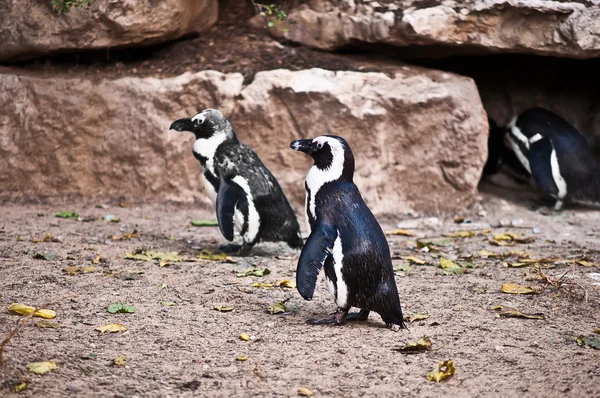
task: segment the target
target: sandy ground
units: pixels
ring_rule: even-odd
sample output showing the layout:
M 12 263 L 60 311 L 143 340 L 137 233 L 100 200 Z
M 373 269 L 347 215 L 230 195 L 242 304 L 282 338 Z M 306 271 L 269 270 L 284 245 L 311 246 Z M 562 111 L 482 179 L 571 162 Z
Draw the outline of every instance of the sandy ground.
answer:
M 189 220 L 215 218 L 209 209 L 185 208 L 163 205 L 101 208 L 82 204 L 26 205 L 2 204 L 0 213 L 0 336 L 6 336 L 20 317 L 5 310 L 13 301 L 33 305 L 57 301 L 49 307 L 57 312 L 58 329 L 27 327 L 7 345 L 0 371 L 0 395 L 16 395 L 11 389 L 22 379 L 29 387 L 18 395 L 53 397 L 297 396 L 298 387 L 308 387 L 318 396 L 417 396 L 422 397 L 461 396 L 513 396 L 600 397 L 600 350 L 579 347 L 575 342 L 577 335 L 593 336 L 592 330 L 600 327 L 600 288 L 589 275 L 600 272 L 600 268 L 563 263 L 542 271 L 550 276 L 565 276 L 572 285 L 548 288 L 531 267 L 507 268 L 502 262 L 516 262 L 517 254 L 505 259 L 479 257 L 479 250 L 500 252 L 522 251 L 532 258 L 555 257 L 565 260 L 583 259 L 599 263 L 600 212 L 573 210 L 547 216 L 527 209 L 526 205 L 484 194 L 480 208 L 461 215 L 473 222 L 458 225 L 449 218 L 380 219 L 386 230 L 395 228 L 398 222 L 415 233 L 415 237 L 389 236 L 395 265 L 409 265 L 402 257 L 414 255 L 437 266 L 412 265 L 396 277 L 404 313 L 429 314 L 426 320 L 409 323 L 409 329 L 396 332 L 386 329 L 378 315 L 372 314 L 367 322 L 339 327 L 306 325 L 307 318 L 327 316 L 335 307 L 323 280 L 319 281 L 314 301 L 304 301 L 295 289 L 251 287 L 254 282 L 271 283 L 284 279 L 294 280 L 298 252 L 276 244 L 258 246 L 251 258 L 233 258 L 233 263 L 209 261 L 181 262 L 160 268 L 158 263 L 124 259 L 125 254 L 137 249 L 179 253 L 183 257 L 195 257 L 201 247 L 215 252 L 223 241 L 217 227 L 190 227 Z M 460 230 L 478 230 L 490 226 L 492 233 L 468 238 L 440 238 L 450 241 L 438 250 L 447 258 L 467 259 L 479 266 L 461 275 L 442 275 L 438 259 L 416 247 L 415 238 L 439 239 L 443 233 Z M 492 235 L 511 230 L 536 239 L 533 243 L 498 248 L 488 241 Z M 425 378 L 439 361 L 453 359 L 456 375 L 436 385 Z M 430 336 L 434 350 L 409 356 L 393 350 L 423 336 Z M 546 320 L 499 318 L 490 308 L 499 305 L 530 313 L 543 313 Z M 100 220 L 85 222 L 54 217 L 57 210 L 76 210 L 82 217 L 101 218 L 110 214 L 120 217 L 118 224 Z M 539 288 L 538 295 L 512 295 L 501 293 L 500 286 L 507 281 Z M 58 368 L 42 376 L 25 369 L 29 362 L 53 360 Z M 115 301 L 135 306 L 134 314 L 109 314 L 106 307 Z M 99 334 L 95 326 L 118 322 L 127 326 L 128 332 Z M 236 273 L 252 267 L 267 267 L 272 273 L 262 277 L 236 277 Z M 272 315 L 265 310 L 270 304 L 287 299 L 288 313 Z M 70 265 L 97 267 L 92 273 L 68 275 L 62 269 Z M 54 252 L 56 257 L 48 261 L 31 258 L 29 250 Z M 130 240 L 112 240 L 136 229 L 141 235 Z M 48 233 L 61 242 L 33 243 Z M 126 367 L 114 366 L 112 359 L 126 355 Z M 232 312 L 217 312 L 214 306 L 233 306 Z M 240 333 L 254 336 L 253 340 L 241 341 Z M 162 301 L 176 302 L 174 306 L 164 307 Z M 92 264 L 99 254 L 103 260 Z

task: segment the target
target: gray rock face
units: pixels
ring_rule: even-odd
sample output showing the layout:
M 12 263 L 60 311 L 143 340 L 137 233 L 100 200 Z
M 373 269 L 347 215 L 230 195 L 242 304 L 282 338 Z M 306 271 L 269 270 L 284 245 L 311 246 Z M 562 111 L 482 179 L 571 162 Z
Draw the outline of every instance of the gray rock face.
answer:
M 463 209 L 474 202 L 481 171 L 487 155 L 487 120 L 476 87 L 471 79 L 452 74 L 415 67 L 386 65 L 386 72 L 359 72 L 312 69 L 299 71 L 279 70 L 259 72 L 251 84 L 244 86 L 242 74 L 225 74 L 215 71 L 189 72 L 173 78 L 135 77 L 96 80 L 63 75 L 41 77 L 9 69 L 0 69 L 0 187 L 5 195 L 18 198 L 75 194 L 96 200 L 121 196 L 149 202 L 167 200 L 179 202 L 209 201 L 201 190 L 199 167 L 192 155 L 193 135 L 167 130 L 172 121 L 209 107 L 219 108 L 230 118 L 240 139 L 252 147 L 277 178 L 299 213 L 304 203 L 304 179 L 311 164 L 308 157 L 288 149 L 293 139 L 329 134 L 342 135 L 353 148 L 357 165 L 355 180 L 367 202 L 376 214 L 418 211 L 433 213 Z
M 367 1 L 358 3 L 353 0 L 314 0 L 289 12 L 288 21 L 271 30 L 274 35 L 321 49 L 331 50 L 359 42 L 385 44 L 400 47 L 412 45 L 429 45 L 468 49 L 472 51 L 525 53 L 580 58 L 591 58 L 600 56 L 600 2 L 595 0 L 587 2 L 563 2 L 547 0 L 449 0 L 437 2 L 428 2 L 407 0 L 390 2 Z
M 142 0 L 93 0 L 90 7 L 72 8 L 70 12 L 55 16 L 50 1 L 28 0 L 2 0 L 0 4 L 0 36 L 2 40 L 0 47 L 0 61 L 29 58 L 64 51 L 76 51 L 155 44 L 178 38 L 187 34 L 200 32 L 212 26 L 217 20 L 217 0 L 166 0 L 162 1 Z

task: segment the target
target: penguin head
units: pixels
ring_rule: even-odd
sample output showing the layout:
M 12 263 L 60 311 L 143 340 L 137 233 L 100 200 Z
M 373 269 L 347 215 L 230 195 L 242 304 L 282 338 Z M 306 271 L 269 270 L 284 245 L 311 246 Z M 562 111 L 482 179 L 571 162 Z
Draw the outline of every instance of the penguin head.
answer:
M 304 139 L 293 141 L 289 146 L 294 150 L 303 152 L 314 158 L 314 166 L 321 171 L 335 173 L 337 179 L 352 181 L 355 166 L 353 154 L 347 142 L 339 136 L 325 135 L 310 139 Z
M 185 118 L 174 121 L 170 126 L 170 130 L 183 131 L 188 131 L 194 133 L 197 139 L 205 138 L 204 139 L 209 138 L 215 134 L 224 132 L 227 136 L 233 136 L 233 132 L 230 123 L 224 115 L 219 111 L 215 109 L 206 109 L 190 118 Z

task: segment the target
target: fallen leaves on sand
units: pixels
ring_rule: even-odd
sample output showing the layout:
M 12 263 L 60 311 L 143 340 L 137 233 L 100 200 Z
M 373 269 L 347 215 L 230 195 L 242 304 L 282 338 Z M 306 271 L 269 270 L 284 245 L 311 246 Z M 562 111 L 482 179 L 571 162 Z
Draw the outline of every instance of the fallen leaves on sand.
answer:
M 501 286 L 501 290 L 503 293 L 512 294 L 524 294 L 522 295 L 531 294 L 538 294 L 539 292 L 531 287 L 527 287 L 512 283 L 505 283 Z
M 525 237 L 520 234 L 511 232 L 507 232 L 503 233 L 494 235 L 492 239 L 490 239 L 490 243 L 497 246 L 514 246 L 516 243 L 525 244 L 534 242 L 535 239 L 532 237 Z
M 403 346 L 399 348 L 393 350 L 406 353 L 413 353 L 426 351 L 431 349 L 432 344 L 430 340 L 427 336 L 424 336 L 419 339 L 415 341 L 409 342 Z
M 407 313 L 409 314 L 405 314 L 404 319 L 406 321 L 412 323 L 412 322 L 424 320 L 429 318 L 430 316 L 426 314 L 415 314 Z
M 480 257 L 493 258 L 499 258 L 508 257 L 509 255 L 510 254 L 502 253 L 498 253 L 484 250 L 480 250 L 478 254 L 479 254 Z
M 237 356 L 236 361 L 246 361 L 248 358 L 248 356 L 244 355 L 238 357 Z
M 43 237 L 39 239 L 32 239 L 31 242 L 34 243 L 38 243 L 51 242 L 56 243 L 60 242 L 60 239 L 56 237 L 49 233 L 45 233 L 47 234 Z
M 63 267 L 62 271 L 69 275 L 73 276 L 74 275 L 84 274 L 93 272 L 97 269 L 93 266 L 88 266 L 84 267 L 78 266 L 69 266 L 64 268 Z
M 232 306 L 222 305 L 224 306 L 215 306 L 214 309 L 220 312 L 230 312 L 234 309 L 233 308 Z
M 135 311 L 134 307 L 130 305 L 125 305 L 121 303 L 112 303 L 107 307 L 107 311 L 110 313 L 134 313 Z
M 245 277 L 249 276 L 260 277 L 267 275 L 271 273 L 269 269 L 267 268 L 262 269 L 256 268 L 251 268 L 242 272 L 236 273 L 236 277 Z
M 419 240 L 416 241 L 417 247 L 418 248 L 425 252 L 434 252 L 434 253 L 439 251 L 436 247 L 443 246 L 451 246 L 453 245 L 452 241 L 446 239 L 446 240 L 427 241 Z
M 433 371 L 427 374 L 427 379 L 430 381 L 434 381 L 439 382 L 450 377 L 454 375 L 455 371 L 452 360 L 445 360 L 447 361 L 439 362 Z
M 58 323 L 52 322 L 45 319 L 43 319 L 36 323 L 35 324 L 36 327 L 41 328 L 53 328 L 55 329 L 59 327 Z
M 71 211 L 58 211 L 55 215 L 56 217 L 70 219 L 78 219 L 79 217 L 78 213 Z
M 240 339 L 244 341 L 248 341 L 250 340 L 250 336 L 249 335 L 245 333 L 241 333 L 239 336 Z
M 122 355 L 115 358 L 113 358 L 113 364 L 119 367 L 124 367 L 126 364 L 126 356 L 124 355 Z
M 32 313 L 35 309 L 34 307 L 26 305 L 19 303 L 13 303 L 8 307 L 8 311 L 14 313 L 21 315 L 27 315 Z M 48 319 L 52 319 L 56 317 L 55 311 L 47 309 L 41 309 L 36 311 L 33 315 L 35 317 L 40 317 Z
M 599 265 L 595 263 L 594 263 L 584 260 L 579 260 L 575 262 L 577 263 L 576 264 L 586 267 L 596 267 Z
M 600 334 L 600 328 L 596 328 L 598 329 L 595 329 L 594 328 L 593 333 L 598 334 Z
M 27 369 L 32 372 L 38 374 L 44 374 L 48 372 L 56 369 L 56 364 L 52 361 L 44 361 L 42 362 L 35 362 L 27 364 Z
M 314 395 L 314 393 L 309 388 L 305 387 L 299 387 L 297 393 L 301 396 L 307 396 L 309 397 Z
M 407 236 L 411 237 L 416 235 L 412 232 L 404 229 L 395 229 L 397 230 L 388 231 L 387 230 L 386 235 L 394 235 Z
M 13 387 L 13 390 L 17 393 L 18 393 L 26 389 L 27 388 L 27 384 L 25 382 L 21 382 Z
M 128 330 L 126 326 L 122 324 L 106 324 L 108 325 L 98 326 L 94 329 L 98 331 L 102 334 L 108 332 L 112 333 L 123 332 Z
M 112 240 L 130 240 L 135 238 L 139 238 L 140 234 L 135 228 L 133 232 L 128 232 L 126 233 L 121 236 L 117 235 L 112 236 Z
M 209 227 L 218 226 L 218 222 L 215 220 L 194 220 L 190 221 L 190 224 L 195 227 Z
M 444 258 L 440 258 L 439 261 L 439 265 L 444 275 L 459 275 L 464 273 L 465 269 L 465 268 L 451 260 Z
M 31 250 L 26 253 L 29 255 L 34 259 L 47 260 L 51 260 L 56 257 L 56 254 L 53 252 L 41 251 L 37 251 Z
M 202 250 L 198 256 L 196 257 L 199 259 L 205 260 L 216 261 L 233 262 L 233 261 L 227 254 L 223 253 L 213 253 L 208 250 Z
M 126 254 L 124 258 L 127 259 L 147 261 L 159 260 L 159 266 L 162 267 L 169 265 L 172 263 L 182 261 L 177 252 L 160 252 L 144 251 L 138 250 L 138 251 Z
M 397 265 L 393 267 L 393 272 L 394 270 L 395 275 L 402 276 L 407 276 L 412 270 L 410 266 L 408 265 L 404 265 L 400 264 L 402 265 Z
M 281 281 L 277 281 L 275 284 L 276 287 L 287 288 L 292 288 L 292 289 L 296 287 L 296 283 L 294 281 L 286 280 L 279 280 Z
M 286 308 L 285 303 L 280 301 L 270 305 L 267 309 L 267 311 L 271 314 L 275 314 L 282 313 L 286 312 Z
M 260 288 L 268 289 L 273 287 L 273 284 L 267 283 L 262 283 L 256 282 L 252 284 L 251 283 L 251 287 Z
M 458 231 L 444 234 L 443 236 L 447 237 L 460 238 L 466 238 L 483 235 L 487 235 L 490 231 L 489 229 L 483 229 L 485 230 L 477 231 Z
M 532 314 L 524 313 L 512 308 L 500 306 L 496 306 L 491 309 L 497 312 L 497 316 L 503 318 L 516 318 L 531 319 L 544 320 L 545 318 L 544 314 L 538 313 Z
M 162 301 L 161 304 L 162 306 L 167 307 L 175 306 L 177 305 L 176 302 L 166 301 Z
M 600 339 L 593 337 L 578 336 L 576 340 L 578 346 L 583 347 L 590 347 L 596 349 L 600 349 Z
M 413 264 L 419 265 L 423 265 L 427 264 L 427 261 L 423 260 L 413 256 L 408 256 L 403 258 Z

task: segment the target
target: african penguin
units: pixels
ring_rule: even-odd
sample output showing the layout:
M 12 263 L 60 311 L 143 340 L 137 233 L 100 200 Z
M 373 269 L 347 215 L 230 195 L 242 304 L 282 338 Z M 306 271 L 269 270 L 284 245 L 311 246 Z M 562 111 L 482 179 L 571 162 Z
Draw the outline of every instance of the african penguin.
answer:
M 528 171 L 524 168 L 508 143 L 506 133 L 506 128 L 498 126 L 494 120 L 488 118 L 489 129 L 488 144 L 488 158 L 483 170 L 483 177 L 488 181 L 494 185 L 506 188 L 516 188 L 518 189 L 529 188 L 536 185 Z
M 329 324 L 342 325 L 347 320 L 367 320 L 370 310 L 379 313 L 385 323 L 395 329 L 405 328 L 387 240 L 379 224 L 364 202 L 358 189 L 353 180 L 355 162 L 351 149 L 343 138 L 335 136 L 320 136 L 314 139 L 303 139 L 292 142 L 291 148 L 309 155 L 315 160 L 305 180 L 306 198 L 306 214 L 311 233 L 301 253 L 297 268 L 297 288 L 301 296 L 308 301 L 312 299 L 318 275 L 323 266 L 328 287 L 335 299 L 337 310 L 333 319 L 309 320 L 309 324 Z M 361 308 L 359 313 L 348 314 L 351 307 Z
M 223 236 L 229 241 L 234 240 L 234 229 L 242 236 L 243 246 L 229 245 L 239 250 L 239 255 L 247 255 L 254 244 L 260 241 L 285 241 L 291 248 L 301 248 L 303 244 L 296 216 L 278 182 L 252 150 L 247 146 L 239 141 L 230 123 L 219 110 L 207 109 L 192 117 L 176 120 L 169 128 L 178 131 L 188 131 L 195 134 L 196 139 L 193 145 L 193 155 L 200 162 L 205 190 L 215 205 L 219 227 Z
M 559 116 L 547 110 L 539 108 L 532 108 L 523 112 L 509 123 L 507 131 L 507 137 L 514 152 L 523 166 L 533 177 L 542 190 L 556 198 L 554 210 L 560 210 L 565 200 L 588 205 L 600 205 L 600 171 L 586 140 L 582 134 L 570 124 Z

